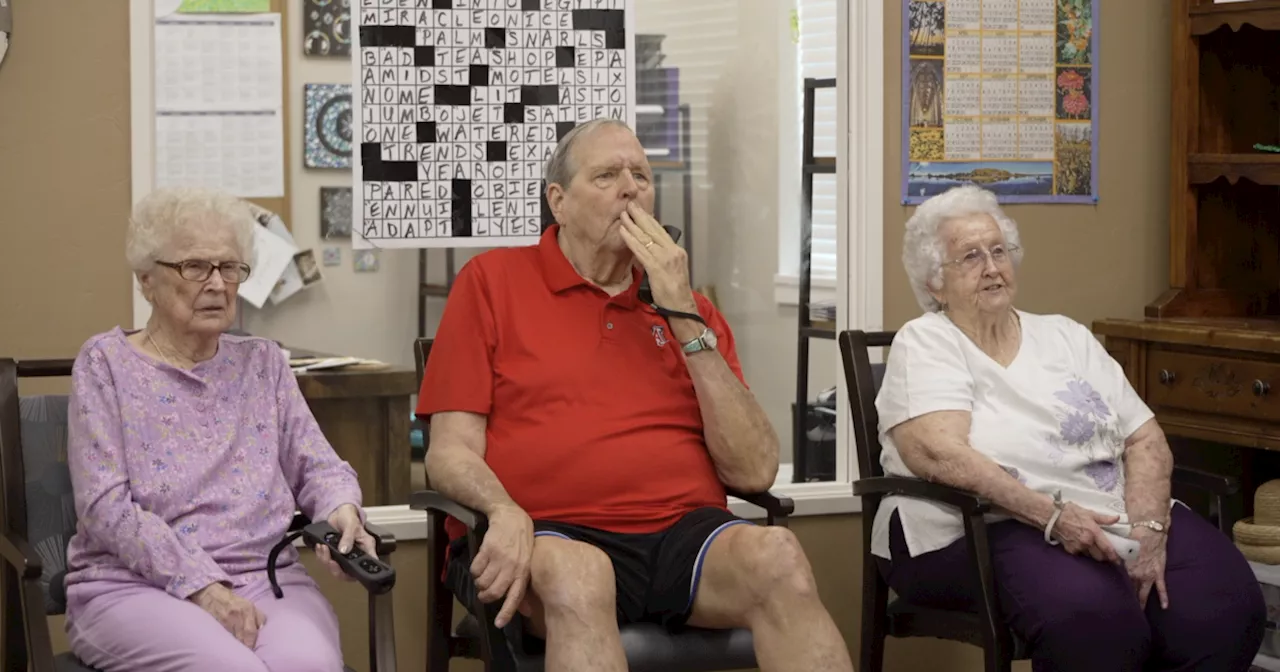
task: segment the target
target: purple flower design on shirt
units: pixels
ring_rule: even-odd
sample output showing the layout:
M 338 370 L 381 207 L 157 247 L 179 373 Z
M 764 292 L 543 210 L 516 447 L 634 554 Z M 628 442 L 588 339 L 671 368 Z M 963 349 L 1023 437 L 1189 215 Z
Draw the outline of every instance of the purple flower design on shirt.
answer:
M 1002 469 L 1011 475 L 1017 481 L 1025 486 L 1027 482 L 1025 477 L 1021 475 L 1018 469 L 1008 466 L 1000 465 Z
M 1118 485 L 1120 472 L 1118 464 L 1115 461 L 1106 460 L 1090 463 L 1084 467 L 1084 471 L 1094 482 L 1097 487 L 1102 490 L 1108 492 L 1114 491 Z
M 1055 393 L 1055 397 L 1082 413 L 1093 416 L 1099 419 L 1104 419 L 1110 416 L 1110 411 L 1100 394 L 1086 381 L 1078 379 L 1067 382 L 1067 389 Z
M 1071 445 L 1083 445 L 1093 437 L 1095 429 L 1095 423 L 1082 413 L 1068 413 L 1061 423 L 1060 428 L 1063 439 Z

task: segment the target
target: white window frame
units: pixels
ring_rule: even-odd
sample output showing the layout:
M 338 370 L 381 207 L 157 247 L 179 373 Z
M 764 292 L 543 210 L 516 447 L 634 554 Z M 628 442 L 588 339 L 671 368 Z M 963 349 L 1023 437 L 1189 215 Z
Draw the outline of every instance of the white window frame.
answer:
M 779 130 L 778 145 L 780 166 L 778 186 L 778 224 L 779 246 L 778 271 L 774 277 L 774 298 L 777 305 L 794 306 L 798 305 L 800 283 L 798 261 L 800 251 L 801 167 L 802 132 L 802 81 L 800 77 L 799 50 L 791 30 L 779 31 L 778 58 L 781 70 L 778 79 Z M 837 284 L 834 278 L 811 276 L 810 289 L 811 302 L 834 302 L 838 300 Z M 791 25 L 792 14 L 797 10 L 797 0 L 775 3 L 779 25 Z M 837 16 L 844 9 L 837 0 Z
M 839 2 L 838 21 L 846 30 L 844 39 L 838 41 L 838 98 L 846 102 L 847 113 L 839 116 L 837 130 L 837 221 L 845 224 L 838 227 L 838 277 L 834 291 L 837 304 L 837 329 L 881 330 L 883 318 L 883 188 L 884 4 L 880 2 Z M 154 0 L 131 0 L 132 197 L 135 202 L 151 190 L 154 177 L 153 77 L 152 72 Z M 783 469 L 773 492 L 794 499 L 797 516 L 841 514 L 861 512 L 861 501 L 851 493 L 858 472 L 844 377 L 839 375 L 837 443 L 837 481 L 821 483 L 790 483 L 789 470 Z M 367 507 L 367 520 L 386 528 L 402 541 L 425 540 L 428 530 L 426 515 L 403 504 Z M 144 326 L 150 308 L 134 287 L 134 327 Z M 755 517 L 762 513 L 749 503 L 730 498 L 730 508 L 739 515 Z

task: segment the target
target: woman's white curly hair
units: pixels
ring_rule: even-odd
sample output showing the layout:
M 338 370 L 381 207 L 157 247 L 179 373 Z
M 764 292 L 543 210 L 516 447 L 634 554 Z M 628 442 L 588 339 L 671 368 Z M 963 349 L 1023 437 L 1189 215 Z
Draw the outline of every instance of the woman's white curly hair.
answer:
M 200 188 L 183 187 L 158 189 L 139 201 L 134 208 L 126 234 L 126 258 L 132 270 L 139 273 L 151 270 L 157 262 L 170 252 L 175 238 L 192 229 L 215 226 L 228 226 L 233 230 L 241 259 L 247 263 L 253 263 L 255 221 L 250 205 L 241 199 L 222 191 Z
M 906 224 L 903 242 L 902 260 L 912 289 L 921 308 L 927 312 L 938 312 L 942 307 L 929 291 L 942 288 L 942 268 L 945 243 L 938 234 L 942 224 L 948 220 L 982 214 L 990 215 L 1000 228 L 1007 244 L 1020 248 L 1013 253 L 1013 264 L 1019 265 L 1023 255 L 1017 223 L 1003 213 L 993 192 L 972 185 L 956 187 L 928 199 L 919 206 Z

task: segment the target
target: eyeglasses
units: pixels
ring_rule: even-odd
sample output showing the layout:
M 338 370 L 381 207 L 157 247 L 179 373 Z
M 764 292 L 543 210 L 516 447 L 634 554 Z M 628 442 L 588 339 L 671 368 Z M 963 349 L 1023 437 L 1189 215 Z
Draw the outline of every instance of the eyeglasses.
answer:
M 987 250 L 976 248 L 971 250 L 962 257 L 946 262 L 942 265 L 955 265 L 966 271 L 970 272 L 986 267 L 988 257 L 998 266 L 1003 264 L 1021 248 L 1015 245 L 997 245 Z
M 244 282 L 250 276 L 251 268 L 247 263 L 229 261 L 217 263 L 205 260 L 198 260 L 192 259 L 179 262 L 170 262 L 156 261 L 160 265 L 177 270 L 183 279 L 194 282 L 204 282 L 210 278 L 215 267 L 225 282 L 236 284 Z

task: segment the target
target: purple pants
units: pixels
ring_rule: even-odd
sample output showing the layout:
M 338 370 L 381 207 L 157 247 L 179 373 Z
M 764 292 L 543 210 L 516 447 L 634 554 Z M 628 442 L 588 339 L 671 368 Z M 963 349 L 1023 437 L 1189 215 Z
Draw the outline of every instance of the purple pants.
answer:
M 103 672 L 223 672 L 229 670 L 248 672 L 341 672 L 343 668 L 337 619 L 332 607 L 310 578 L 298 572 L 282 572 L 278 578 L 285 597 L 276 600 L 265 580 L 236 590 L 238 595 L 253 602 L 267 617 L 254 649 L 247 648 L 210 615 L 192 602 L 178 599 L 160 589 L 143 585 L 121 586 L 92 598 L 78 608 L 67 628 L 71 650 L 86 664 Z
M 1139 607 L 1136 590 L 1123 568 L 1067 553 L 1062 547 L 1045 544 L 1042 532 L 1016 520 L 989 526 L 989 541 L 1002 616 L 1013 632 L 1029 644 L 1034 671 L 1121 670 L 1223 672 L 1248 670 L 1262 640 L 1266 611 L 1261 591 L 1247 562 L 1225 535 L 1188 508 L 1175 504 L 1167 546 L 1166 579 L 1169 607 L 1163 610 L 1153 586 L 1145 611 Z M 896 594 L 910 603 L 942 609 L 977 611 L 977 588 L 965 540 L 910 558 L 896 511 L 891 520 L 891 562 L 877 557 L 881 573 Z

